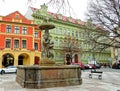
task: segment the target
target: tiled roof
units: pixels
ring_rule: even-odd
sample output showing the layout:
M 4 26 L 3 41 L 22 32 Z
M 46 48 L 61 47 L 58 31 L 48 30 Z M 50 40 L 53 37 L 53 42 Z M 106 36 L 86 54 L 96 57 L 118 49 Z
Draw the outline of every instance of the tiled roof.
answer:
M 25 19 L 26 19 L 19 11 L 15 11 L 5 16 L 8 17 L 13 18 L 14 17 L 15 19 L 15 15 L 18 14 L 20 15 L 20 18 Z
M 86 22 L 80 20 L 80 22 L 76 21 L 78 20 L 74 18 L 70 19 L 72 20 L 70 21 L 67 16 L 62 15 L 61 17 L 63 17 L 60 19 L 66 22 L 71 22 L 75 24 L 85 25 Z M 58 19 L 59 19 L 58 16 L 58 14 L 50 12 L 47 13 L 53 16 L 53 18 Z M 39 9 L 31 7 L 30 7 L 33 12 L 38 11 L 36 10 L 40 10 Z
M 13 12 L 5 16 L 2 16 L 2 21 L 13 22 L 23 23 L 28 24 L 33 24 L 33 21 L 29 20 L 22 15 L 19 11 L 14 11 L 16 12 Z M 18 15 L 18 17 L 15 16 Z
M 32 7 L 30 7 L 33 12 L 38 11 L 36 10 L 40 10 L 39 9 Z

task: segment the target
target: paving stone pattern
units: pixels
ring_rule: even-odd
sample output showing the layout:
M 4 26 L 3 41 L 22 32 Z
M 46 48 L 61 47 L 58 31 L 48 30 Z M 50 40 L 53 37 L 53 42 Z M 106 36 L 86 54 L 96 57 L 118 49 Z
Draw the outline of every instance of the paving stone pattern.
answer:
M 83 81 L 82 85 L 71 86 L 61 87 L 48 88 L 42 89 L 33 89 L 23 88 L 15 81 L 16 79 L 16 74 L 10 74 L 0 75 L 0 91 L 120 91 L 120 68 L 119 70 L 107 68 L 102 68 L 97 70 L 103 71 L 102 80 L 99 80 L 97 76 L 93 76 L 93 77 L 91 80 L 89 77 L 90 70 L 88 70 L 82 71 L 82 77 Z

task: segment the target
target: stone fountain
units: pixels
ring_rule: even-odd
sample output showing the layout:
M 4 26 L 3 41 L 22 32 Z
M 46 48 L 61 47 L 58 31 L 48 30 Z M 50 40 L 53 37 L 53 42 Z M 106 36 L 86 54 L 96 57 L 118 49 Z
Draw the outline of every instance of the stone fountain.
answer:
M 53 47 L 54 43 L 50 40 L 50 37 L 49 30 L 55 28 L 55 26 L 54 25 L 49 23 L 48 20 L 50 19 L 46 19 L 46 23 L 45 21 L 44 23 L 40 25 L 40 29 L 46 32 L 43 35 L 43 42 L 42 40 L 45 57 L 40 63 L 40 65 L 24 66 L 25 65 L 21 66 L 18 66 L 17 69 L 17 73 L 16 80 L 22 87 L 27 88 L 34 88 L 38 89 L 42 88 L 55 87 L 67 86 L 80 85 L 82 82 L 81 75 L 81 71 L 79 66 L 71 65 L 57 65 L 53 59 L 53 54 L 51 50 L 53 49 Z M 37 18 L 39 17 L 35 17 L 33 18 Z M 48 64 L 53 64 L 51 65 Z M 37 16 L 36 14 L 35 16 Z M 37 13 L 38 15 L 38 12 Z

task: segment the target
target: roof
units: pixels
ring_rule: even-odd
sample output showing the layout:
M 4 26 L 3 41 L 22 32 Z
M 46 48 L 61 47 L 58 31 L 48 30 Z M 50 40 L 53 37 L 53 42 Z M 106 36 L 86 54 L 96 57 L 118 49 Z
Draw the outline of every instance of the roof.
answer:
M 76 24 L 85 25 L 86 22 L 76 19 L 71 17 L 71 21 L 69 18 L 69 17 L 62 15 L 61 18 L 62 21 L 69 22 Z M 53 12 L 48 12 L 49 15 L 50 13 L 51 17 L 52 15 L 54 19 L 60 19 L 59 16 L 61 14 L 51 13 Z M 32 7 L 30 7 L 33 12 L 40 10 L 39 9 Z
M 15 11 L 9 14 L 5 16 L 11 18 L 16 18 L 16 14 L 20 15 L 19 16 L 19 18 L 23 19 L 27 19 L 18 11 Z
M 1 21 L 10 22 L 15 22 L 27 24 L 33 24 L 33 21 L 31 20 L 29 20 L 22 15 L 22 14 L 17 11 L 13 12 L 5 16 L 0 16 L 2 17 L 1 20 Z

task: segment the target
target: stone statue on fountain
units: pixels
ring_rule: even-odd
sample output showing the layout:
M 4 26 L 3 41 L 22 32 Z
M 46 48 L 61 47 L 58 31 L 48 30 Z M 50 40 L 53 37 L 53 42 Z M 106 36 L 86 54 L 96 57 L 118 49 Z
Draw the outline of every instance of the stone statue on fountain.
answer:
M 43 51 L 45 55 L 45 57 L 49 58 L 53 58 L 54 56 L 52 52 L 52 50 L 54 46 L 54 42 L 50 40 L 50 37 L 49 30 L 45 30 L 45 34 L 43 36 Z

